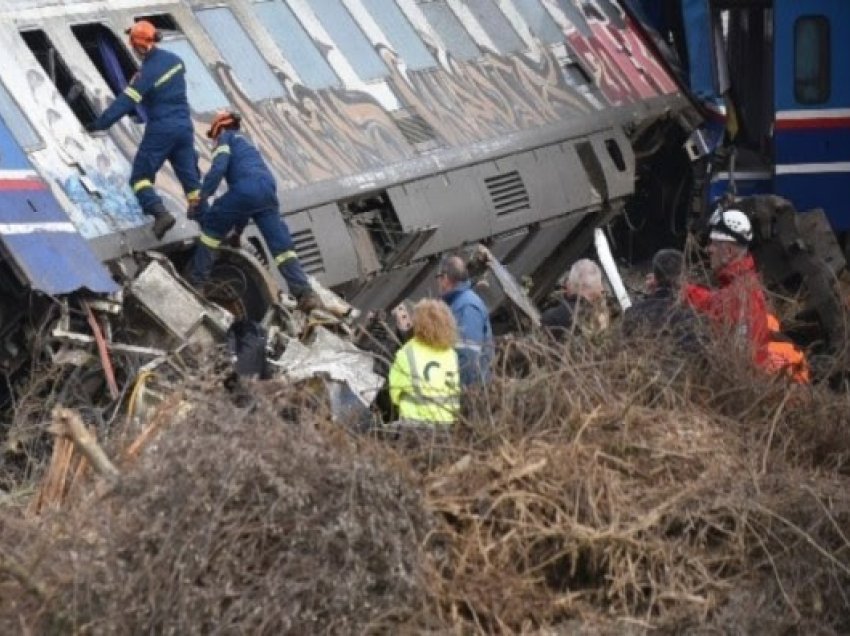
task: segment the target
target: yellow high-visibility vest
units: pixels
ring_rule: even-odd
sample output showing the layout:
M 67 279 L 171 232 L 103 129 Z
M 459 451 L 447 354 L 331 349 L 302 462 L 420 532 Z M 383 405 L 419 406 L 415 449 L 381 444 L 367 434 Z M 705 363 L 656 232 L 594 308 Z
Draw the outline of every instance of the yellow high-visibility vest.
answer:
M 454 349 L 436 350 L 413 337 L 397 353 L 389 375 L 390 398 L 399 410 L 399 415 L 402 420 L 408 420 L 449 425 L 455 421 L 460 409 L 460 381 L 458 359 Z

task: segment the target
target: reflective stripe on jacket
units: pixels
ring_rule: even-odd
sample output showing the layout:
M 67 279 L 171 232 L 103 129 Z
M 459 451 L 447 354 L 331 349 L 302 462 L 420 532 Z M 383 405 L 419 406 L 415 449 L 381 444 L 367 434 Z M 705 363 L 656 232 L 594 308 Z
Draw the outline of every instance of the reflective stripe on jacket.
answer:
M 459 371 L 457 355 L 453 349 L 437 350 L 414 338 L 404 345 L 397 353 L 389 375 L 389 385 L 391 401 L 399 410 L 399 417 L 404 420 L 450 424 L 456 420 L 460 405 L 460 394 Z
M 93 124 L 92 128 L 100 130 L 107 129 L 122 117 L 133 111 L 138 104 L 144 105 L 147 116 L 147 129 L 169 130 L 175 128 L 192 128 L 190 107 L 188 103 L 185 67 L 180 57 L 173 53 L 155 46 L 145 57 L 139 70 L 125 89 Z

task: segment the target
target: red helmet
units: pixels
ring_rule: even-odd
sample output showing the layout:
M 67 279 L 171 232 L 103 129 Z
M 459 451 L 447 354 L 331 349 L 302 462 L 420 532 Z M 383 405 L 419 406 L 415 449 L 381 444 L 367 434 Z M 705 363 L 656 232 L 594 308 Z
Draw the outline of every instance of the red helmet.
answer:
M 206 135 L 212 139 L 216 139 L 224 129 L 233 128 L 239 129 L 241 122 L 241 115 L 235 112 L 229 111 L 223 111 L 216 114 L 212 121 Z
M 150 22 L 146 20 L 139 20 L 130 28 L 125 31 L 129 36 L 129 42 L 132 47 L 137 47 L 146 49 L 150 49 L 154 43 L 161 40 L 161 35 L 154 25 Z

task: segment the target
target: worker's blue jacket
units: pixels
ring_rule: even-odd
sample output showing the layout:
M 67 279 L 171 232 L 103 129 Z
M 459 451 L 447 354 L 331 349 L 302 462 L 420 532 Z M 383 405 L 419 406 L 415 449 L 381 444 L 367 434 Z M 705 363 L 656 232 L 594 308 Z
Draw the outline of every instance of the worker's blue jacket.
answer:
M 229 189 L 249 193 L 270 188 L 273 194 L 276 188 L 274 178 L 256 147 L 236 130 L 224 130 L 219 136 L 213 154 L 212 164 L 203 181 L 201 188 L 201 199 L 205 200 L 215 192 L 223 178 L 227 181 Z
M 454 289 L 443 295 L 443 299 L 450 307 L 458 328 L 458 342 L 456 346 L 460 367 L 461 383 L 464 387 L 479 384 L 484 384 L 489 381 L 494 347 L 493 338 L 488 309 L 481 298 L 471 288 L 469 281 L 458 284 Z
M 192 125 L 187 96 L 185 73 L 185 67 L 181 59 L 173 53 L 155 46 L 145 57 L 139 70 L 127 87 L 90 127 L 94 130 L 104 130 L 109 128 L 123 116 L 133 111 L 137 104 L 144 106 L 148 119 L 145 130 L 152 132 L 173 129 L 191 129 Z

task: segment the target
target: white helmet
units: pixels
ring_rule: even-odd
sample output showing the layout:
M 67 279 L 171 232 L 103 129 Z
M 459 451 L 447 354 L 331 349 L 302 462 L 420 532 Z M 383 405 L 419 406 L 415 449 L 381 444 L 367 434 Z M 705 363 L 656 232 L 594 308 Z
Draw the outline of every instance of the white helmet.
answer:
M 713 241 L 722 241 L 735 242 L 742 245 L 749 245 L 753 237 L 752 225 L 749 219 L 745 213 L 737 209 L 728 209 L 724 210 L 719 208 L 712 214 L 709 224 L 710 233 L 709 238 Z

